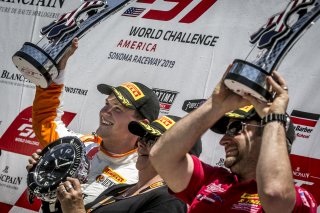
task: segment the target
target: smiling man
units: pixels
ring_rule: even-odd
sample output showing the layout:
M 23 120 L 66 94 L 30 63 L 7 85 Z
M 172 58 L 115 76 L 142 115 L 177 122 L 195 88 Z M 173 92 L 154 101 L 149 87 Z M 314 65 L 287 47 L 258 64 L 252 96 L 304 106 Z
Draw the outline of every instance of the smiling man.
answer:
M 125 183 L 130 184 L 136 183 L 138 179 L 138 173 L 135 167 L 137 156 L 136 144 L 139 136 L 131 134 L 128 129 L 128 124 L 132 121 L 141 121 L 149 123 L 158 118 L 159 110 L 159 102 L 155 93 L 149 88 L 141 83 L 135 82 L 127 82 L 115 87 L 105 84 L 101 84 L 97 86 L 98 91 L 107 96 L 105 100 L 105 104 L 100 111 L 99 115 L 100 119 L 99 125 L 94 135 L 86 135 L 75 133 L 68 129 L 61 120 L 63 113 L 62 98 L 64 69 L 69 58 L 78 47 L 78 40 L 74 39 L 70 48 L 58 64 L 60 70 L 60 76 L 48 88 L 44 89 L 37 87 L 33 107 L 33 128 L 38 139 L 43 147 L 61 137 L 73 135 L 79 137 L 86 145 L 88 156 L 91 160 L 91 167 L 87 183 L 82 185 L 84 198 L 84 202 L 87 203 L 93 200 L 103 191 L 113 185 Z M 44 212 L 55 212 L 62 211 L 53 204 L 45 204 L 42 208 Z M 39 149 L 29 160 L 28 170 L 39 160 Z
M 267 80 L 275 93 L 274 99 L 268 103 L 262 103 L 250 96 L 241 97 L 226 88 L 222 79 L 206 102 L 197 109 L 182 119 L 162 135 L 152 149 L 150 155 L 151 162 L 158 173 L 166 182 L 175 195 L 190 205 L 189 213 L 202 212 L 273 212 L 277 213 L 294 212 L 317 212 L 317 205 L 313 197 L 308 191 L 294 185 L 289 157 L 290 148 L 294 139 L 294 133 L 293 126 L 286 113 L 289 98 L 285 80 L 277 72 L 273 72 L 273 77 L 269 76 Z M 209 128 L 218 133 L 225 134 L 220 143 L 225 149 L 225 166 L 229 169 L 211 166 L 186 153 L 197 139 Z M 240 107 L 246 106 L 249 102 L 255 106 Z

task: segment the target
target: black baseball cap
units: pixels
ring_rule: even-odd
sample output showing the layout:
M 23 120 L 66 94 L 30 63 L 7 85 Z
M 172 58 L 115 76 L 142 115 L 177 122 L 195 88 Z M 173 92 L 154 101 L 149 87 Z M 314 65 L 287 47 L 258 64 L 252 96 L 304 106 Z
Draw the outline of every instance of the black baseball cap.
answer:
M 133 121 L 129 123 L 128 128 L 131 133 L 138 136 L 142 137 L 149 136 L 160 137 L 164 132 L 170 128 L 177 122 L 181 119 L 180 117 L 172 115 L 165 115 L 167 116 L 163 116 L 149 124 L 147 124 L 141 121 Z M 202 151 L 202 143 L 201 139 L 199 139 L 189 152 L 189 153 L 199 157 Z
M 103 84 L 97 85 L 97 90 L 103 94 L 110 95 L 112 92 L 121 104 L 130 109 L 137 110 L 140 114 L 151 122 L 157 118 L 159 114 L 160 108 L 160 104 L 157 95 L 149 88 L 143 84 L 138 82 L 127 82 L 115 87 L 109 85 Z
M 262 122 L 260 117 L 256 111 L 253 105 L 249 105 L 232 111 L 227 113 L 214 124 L 210 129 L 214 132 L 220 134 L 225 134 L 229 123 L 230 119 L 237 120 L 247 121 L 254 120 L 258 122 Z M 290 121 L 288 130 L 286 132 L 286 137 L 289 144 L 289 145 L 293 145 L 292 144 L 295 139 L 295 132 L 293 123 Z

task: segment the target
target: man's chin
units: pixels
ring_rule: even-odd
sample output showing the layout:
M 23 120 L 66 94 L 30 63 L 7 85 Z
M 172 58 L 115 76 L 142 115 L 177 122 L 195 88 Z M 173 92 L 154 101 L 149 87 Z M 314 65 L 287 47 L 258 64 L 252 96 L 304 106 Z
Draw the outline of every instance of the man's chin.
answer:
M 224 163 L 225 167 L 231 169 L 232 166 L 236 163 L 236 159 L 234 158 L 228 158 L 226 159 L 225 159 Z
M 98 127 L 98 129 L 96 131 L 97 136 L 102 137 L 103 137 L 107 136 L 107 132 L 106 131 L 101 129 L 101 127 Z

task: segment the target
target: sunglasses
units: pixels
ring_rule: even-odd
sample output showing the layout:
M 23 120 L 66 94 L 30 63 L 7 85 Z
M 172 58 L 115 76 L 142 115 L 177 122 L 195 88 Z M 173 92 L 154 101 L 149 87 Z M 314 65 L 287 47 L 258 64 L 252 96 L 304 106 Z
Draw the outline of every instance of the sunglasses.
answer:
M 234 120 L 236 121 L 229 122 L 229 124 L 227 125 L 225 134 L 232 137 L 241 133 L 245 130 L 247 126 L 260 127 L 260 128 L 264 126 L 265 125 L 258 124 L 260 125 L 254 124 L 249 124 L 239 120 Z
M 158 139 L 160 137 L 149 134 L 147 134 L 147 135 L 140 138 L 140 142 L 142 142 L 149 146 L 153 146 Z

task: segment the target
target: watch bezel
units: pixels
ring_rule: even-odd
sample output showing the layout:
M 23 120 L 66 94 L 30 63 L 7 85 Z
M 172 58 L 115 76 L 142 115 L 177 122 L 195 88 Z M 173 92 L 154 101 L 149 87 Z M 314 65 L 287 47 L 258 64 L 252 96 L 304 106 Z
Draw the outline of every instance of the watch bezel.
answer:
M 41 157 L 39 161 L 29 172 L 27 178 L 27 182 L 29 190 L 42 200 L 48 201 L 52 201 L 56 200 L 56 190 L 60 183 L 65 181 L 67 177 L 78 177 L 81 172 L 80 182 L 84 183 L 88 174 L 90 165 L 88 160 L 85 154 L 85 148 L 82 142 L 79 138 L 72 136 L 68 136 L 59 139 L 53 142 L 43 149 L 40 155 Z M 63 144 L 67 144 L 73 147 L 74 154 L 73 159 L 71 166 L 66 167 L 66 170 L 62 176 L 58 178 L 53 182 L 49 182 L 46 186 L 45 184 L 41 184 L 38 180 L 39 174 L 38 175 L 39 168 L 43 167 L 42 163 L 46 160 L 44 157 L 48 156 L 52 153 L 62 148 L 64 148 Z

